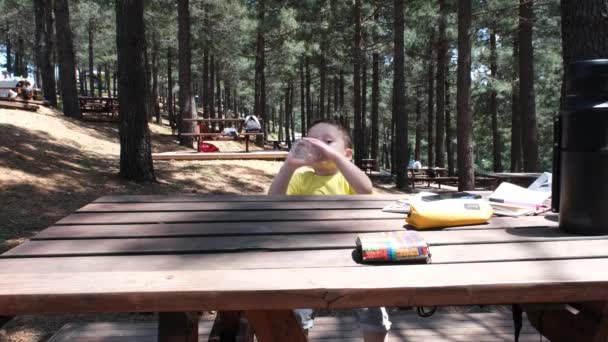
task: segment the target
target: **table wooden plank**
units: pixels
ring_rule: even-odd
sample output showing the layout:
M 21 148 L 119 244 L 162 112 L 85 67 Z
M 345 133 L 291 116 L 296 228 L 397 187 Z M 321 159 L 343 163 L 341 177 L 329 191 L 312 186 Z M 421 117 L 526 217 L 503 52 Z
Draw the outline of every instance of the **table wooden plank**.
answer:
M 2 258 L 89 256 L 198 253 L 221 253 L 215 257 L 211 256 L 207 260 L 223 267 L 230 265 L 236 268 L 255 268 L 259 267 L 270 268 L 356 266 L 353 256 L 356 235 L 343 234 L 339 236 L 295 236 L 214 238 L 117 240 L 33 241 L 25 243 L 2 255 Z M 504 261 L 574 259 L 608 257 L 608 240 L 586 240 L 479 244 L 464 244 L 431 246 L 433 263 L 460 263 Z M 241 253 L 228 253 L 246 251 L 282 251 L 287 252 L 279 255 L 261 254 L 251 259 Z M 200 269 L 218 267 L 205 263 L 200 263 Z M 313 253 L 301 253 L 307 251 Z
M 97 238 L 160 237 L 199 236 L 247 235 L 276 234 L 350 232 L 373 232 L 395 230 L 401 230 L 406 225 L 403 218 L 384 220 L 360 220 L 356 221 L 346 220 L 324 221 L 296 221 L 238 222 L 208 223 L 187 223 L 153 224 L 98 225 L 58 225 L 50 227 L 37 234 L 33 239 L 64 239 Z
M 216 310 L 266 310 L 308 307 L 313 308 L 341 308 L 375 306 L 413 306 L 595 301 L 608 299 L 608 273 L 599 271 L 608 269 L 608 258 L 595 259 L 466 264 L 389 266 L 383 267 L 313 268 L 255 270 L 124 272 L 30 273 L 14 274 L 10 277 L 0 277 L 0 315 L 59 313 L 152 311 L 150 312 Z
M 322 210 L 345 209 L 376 209 L 380 210 L 385 206 L 395 201 L 332 201 L 318 202 L 302 201 L 298 202 L 292 201 L 287 202 L 192 202 L 178 203 L 174 202 L 164 203 L 91 203 L 76 211 L 79 213 L 92 212 L 159 212 L 174 211 L 178 212 L 191 211 L 244 211 L 267 210 Z
M 161 212 L 139 213 L 85 213 L 73 214 L 60 220 L 57 224 L 117 224 L 140 223 L 199 222 L 220 222 L 275 221 L 311 221 L 342 220 L 346 218 L 351 220 L 370 219 L 388 219 L 405 218 L 405 214 L 383 212 L 376 209 L 362 209 L 352 210 L 340 209 L 338 210 L 291 210 L 271 211 L 267 210 L 238 212 L 238 215 L 230 211 L 196 212 Z
M 245 235 L 323 233 L 372 232 L 401 230 L 406 227 L 413 228 L 406 225 L 404 219 L 373 220 L 298 221 L 237 222 L 209 223 L 136 224 L 112 225 L 58 225 L 47 228 L 35 236 L 32 240 L 55 239 L 114 238 L 124 238 L 204 236 Z M 540 241 L 550 238 L 566 237 L 570 239 L 592 239 L 598 237 L 590 237 L 566 234 L 557 230 L 557 222 L 550 221 L 540 217 L 530 218 L 531 219 L 493 218 L 488 224 L 456 227 L 439 230 L 422 231 L 425 235 L 434 236 L 456 237 L 461 236 L 468 241 L 476 242 L 485 241 L 495 241 L 496 234 L 509 234 L 519 238 L 523 241 Z M 470 230 L 477 231 L 472 233 L 445 233 L 465 231 Z M 492 233 L 488 230 L 500 230 L 506 232 L 500 233 Z
M 99 197 L 94 203 L 143 203 L 166 202 L 281 202 L 294 201 L 298 202 L 303 201 L 323 202 L 328 201 L 391 201 L 406 198 L 411 195 L 402 194 L 355 195 L 345 196 L 336 195 L 334 196 L 293 196 L 271 195 L 220 195 L 181 194 L 177 195 L 115 195 Z

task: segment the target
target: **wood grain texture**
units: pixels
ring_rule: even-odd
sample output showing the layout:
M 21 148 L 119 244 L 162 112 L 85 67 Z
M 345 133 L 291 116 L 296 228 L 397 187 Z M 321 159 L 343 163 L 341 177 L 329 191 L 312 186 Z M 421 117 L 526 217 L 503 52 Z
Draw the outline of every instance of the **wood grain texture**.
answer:
M 262 152 L 253 151 L 249 152 L 210 152 L 206 153 L 188 152 L 174 152 L 152 153 L 153 160 L 251 160 L 249 159 L 258 160 L 286 160 L 288 153 L 286 152 Z
M 79 213 L 90 212 L 153 212 L 176 211 L 244 211 L 267 210 L 322 210 L 345 209 L 380 209 L 394 201 L 350 201 L 352 202 L 338 201 L 312 202 L 307 201 L 291 201 L 287 202 L 209 202 L 163 203 L 91 203 L 76 211 Z
M 241 222 L 264 221 L 311 221 L 342 220 L 346 218 L 351 220 L 370 219 L 388 219 L 405 218 L 405 214 L 389 213 L 374 209 L 366 209 L 350 210 L 343 209 L 339 210 L 282 210 L 277 212 L 268 210 L 238 212 L 238 215 L 231 211 L 193 212 L 180 212 L 122 213 L 118 214 L 110 213 L 85 213 L 73 214 L 59 221 L 58 224 L 118 224 L 141 223 L 162 223 L 185 222 Z
M 198 326 L 199 320 L 197 312 L 160 312 L 159 315 L 157 337 L 158 335 L 158 342 L 198 342 L 199 335 L 198 330 L 199 332 Z
M 344 308 L 374 306 L 414 306 L 593 301 L 608 300 L 608 274 L 596 271 L 608 268 L 608 258 L 594 259 L 463 264 L 388 266 L 384 267 L 360 267 L 187 271 L 40 273 L 22 273 L 0 278 L 0 315 L 11 315 L 35 313 L 61 313 L 153 311 L 166 312 L 183 310 L 196 311 L 209 309 L 224 310 L 264 310 L 302 308 Z
M 94 203 L 143 203 L 166 202 L 272 202 L 301 201 L 368 201 L 372 200 L 383 201 L 388 201 L 402 199 L 408 196 L 403 194 L 390 195 L 392 194 L 374 195 L 360 195 L 340 196 L 336 195 L 328 196 L 292 196 L 270 195 L 208 195 L 186 194 L 178 195 L 117 195 L 103 196 L 94 201 Z
M 253 329 L 256 337 L 259 342 L 281 342 L 285 341 L 296 342 L 307 342 L 308 340 L 303 331 L 292 310 L 249 310 L 244 313 Z

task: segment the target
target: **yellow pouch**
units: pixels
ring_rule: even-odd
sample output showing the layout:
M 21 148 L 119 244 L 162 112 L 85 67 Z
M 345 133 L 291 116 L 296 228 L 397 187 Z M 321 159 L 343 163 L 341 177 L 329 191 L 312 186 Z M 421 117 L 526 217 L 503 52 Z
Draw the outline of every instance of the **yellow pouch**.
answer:
M 410 213 L 406 219 L 407 223 L 413 226 L 417 229 L 426 229 L 468 225 L 479 224 L 486 223 L 493 214 L 493 209 L 487 202 L 478 200 L 466 199 L 453 199 L 427 202 L 423 201 L 419 198 L 415 198 L 410 204 Z

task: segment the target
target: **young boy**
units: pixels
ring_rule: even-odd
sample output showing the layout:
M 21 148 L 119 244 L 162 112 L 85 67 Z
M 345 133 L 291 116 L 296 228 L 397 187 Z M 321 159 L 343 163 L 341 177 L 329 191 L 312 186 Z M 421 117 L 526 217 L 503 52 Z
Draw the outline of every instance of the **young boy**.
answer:
M 321 152 L 323 161 L 310 165 L 305 160 L 297 159 L 290 154 L 274 180 L 269 190 L 269 195 L 339 195 L 372 194 L 372 184 L 367 175 L 351 162 L 353 153 L 351 140 L 347 130 L 336 121 L 324 119 L 313 123 L 308 131 L 308 135 L 305 139 Z M 365 342 L 388 342 L 388 331 L 390 327 L 390 322 L 385 308 L 364 308 L 355 310 L 356 315 L 363 332 Z M 299 309 L 294 311 L 304 329 L 310 329 L 313 325 L 313 309 Z M 297 169 L 304 166 L 310 166 L 314 171 L 295 173 Z

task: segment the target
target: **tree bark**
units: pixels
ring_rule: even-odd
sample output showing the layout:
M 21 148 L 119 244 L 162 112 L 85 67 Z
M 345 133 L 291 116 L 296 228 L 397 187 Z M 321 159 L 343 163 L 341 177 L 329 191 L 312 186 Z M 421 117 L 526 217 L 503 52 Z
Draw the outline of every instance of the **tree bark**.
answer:
M 217 108 L 217 117 L 219 118 L 223 118 L 222 105 L 221 80 L 220 77 L 220 64 L 218 60 L 216 60 L 214 70 L 215 68 L 215 73 L 216 91 L 215 100 Z
M 256 45 L 255 76 L 255 96 L 254 111 L 255 115 L 261 117 L 265 126 L 266 126 L 266 117 L 265 113 L 266 109 L 265 78 L 265 41 L 264 28 L 265 6 L 265 0 L 259 0 L 257 3 L 257 17 L 258 21 Z M 264 133 L 266 134 L 266 129 L 264 129 Z
M 152 84 L 150 100 L 151 102 L 152 116 L 156 118 L 156 123 L 160 125 L 161 123 L 161 118 L 158 97 L 159 99 L 159 46 L 158 37 L 155 32 L 153 36 L 152 61 Z
M 608 22 L 606 19 L 608 9 L 604 0 L 589 0 L 585 1 L 565 0 L 561 0 L 561 9 L 562 47 L 564 71 L 574 61 L 593 59 L 600 59 L 608 57 Z M 567 81 L 567 73 L 563 72 L 565 84 Z
M 326 118 L 325 105 L 326 79 L 326 63 L 323 50 L 322 50 L 320 58 L 319 67 L 320 84 L 319 91 L 319 118 Z
M 450 176 L 454 176 L 455 172 L 455 166 L 453 141 L 453 135 L 451 120 L 450 97 L 450 85 L 449 78 L 446 74 L 445 90 L 446 88 L 445 105 L 445 121 L 446 143 L 447 162 L 448 174 Z M 449 68 L 446 70 L 449 75 Z
M 211 54 L 210 58 L 209 67 L 209 90 L 208 97 L 209 95 L 210 114 L 210 118 L 216 118 L 215 97 L 215 80 L 216 74 L 215 69 L 216 65 L 215 60 L 215 55 Z
M 80 85 L 80 94 L 83 96 L 87 96 L 86 81 L 85 71 L 83 69 L 79 68 L 78 71 L 78 77 Z
M 167 95 L 167 109 L 169 118 L 169 122 L 172 129 L 172 132 L 174 135 L 177 128 L 174 109 L 173 100 L 173 91 L 174 85 L 172 68 L 173 62 L 172 50 L 170 46 L 167 49 L 167 80 L 168 84 Z
M 345 98 L 344 94 L 345 84 L 344 76 L 344 72 L 341 68 L 340 73 L 340 84 L 339 97 L 340 99 L 339 104 L 339 108 L 342 125 L 348 129 L 348 125 L 346 116 L 344 112 L 345 110 Z
M 489 108 L 491 116 L 492 133 L 493 141 L 493 168 L 494 172 L 502 172 L 502 150 L 500 138 L 500 133 L 498 125 L 497 100 L 497 91 L 495 86 L 498 76 L 497 72 L 498 64 L 497 66 L 496 35 L 495 29 L 493 29 L 490 36 L 490 51 L 491 49 L 490 63 L 491 79 L 492 77 Z
M 511 172 L 519 172 L 523 171 L 522 153 L 522 124 L 520 108 L 519 93 L 519 43 L 518 34 L 516 33 L 513 38 L 513 62 L 514 66 L 513 69 L 512 94 L 512 107 L 511 151 Z
M 208 43 L 206 43 L 203 52 L 203 73 L 202 77 L 203 85 L 203 109 L 205 118 L 210 118 L 210 108 L 211 106 L 209 100 L 209 52 Z
M 94 28 L 93 27 L 93 22 L 90 18 L 87 26 L 88 32 L 88 55 L 89 77 L 89 88 L 90 92 L 88 96 L 95 97 L 95 87 L 94 66 L 94 49 L 93 42 L 94 36 L 93 32 Z
M 75 60 L 69 11 L 67 0 L 55 0 L 54 5 L 55 20 L 57 36 L 62 38 L 57 40 L 57 48 L 60 73 L 62 101 L 63 101 L 63 111 L 66 116 L 80 119 L 81 117 L 77 92 L 75 70 Z
M 36 58 L 38 67 L 41 73 L 41 80 L 44 97 L 52 107 L 56 107 L 57 103 L 55 75 L 52 57 L 53 45 L 53 28 L 52 1 L 34 0 L 34 4 L 36 21 Z
M 306 114 L 307 119 L 306 124 L 307 129 L 310 128 L 311 123 L 313 118 L 313 110 L 311 94 L 311 78 L 310 61 L 310 57 L 306 56 L 305 58 L 306 76 L 306 106 L 307 116 Z
M 368 65 L 367 60 L 367 56 L 364 51 L 361 56 L 362 71 L 361 82 L 361 131 L 362 136 L 361 140 L 363 145 L 361 149 L 363 152 L 362 158 L 367 159 L 369 155 L 369 136 L 367 133 L 367 73 L 368 75 L 367 69 Z M 363 39 L 365 39 L 365 35 L 362 35 Z
M 362 21 L 361 15 L 362 7 L 362 0 L 355 0 L 353 11 L 353 18 L 355 25 L 353 52 L 353 91 L 354 113 L 354 156 L 355 164 L 360 168 L 362 164 L 363 154 L 363 140 L 362 119 L 361 96 L 361 65 Z
M 533 0 L 520 0 L 519 15 L 519 37 L 520 49 L 519 53 L 520 87 L 520 97 L 522 124 L 523 164 L 525 172 L 537 172 L 539 168 L 538 151 L 537 122 L 535 107 L 534 80 L 534 62 L 532 38 L 533 19 Z
M 433 58 L 433 43 L 435 39 L 435 34 L 434 29 L 432 29 L 429 40 L 427 56 L 427 129 L 428 149 L 427 164 L 429 168 L 435 166 L 435 114 L 434 106 L 435 102 L 434 96 L 435 92 L 435 75 L 434 68 L 435 62 Z
M 147 121 L 146 104 L 141 96 L 146 87 L 143 57 L 143 42 L 145 38 L 144 27 L 144 0 L 116 0 L 116 15 L 118 66 L 120 78 L 119 85 L 120 89 L 119 94 L 120 112 L 121 120 L 119 133 L 121 146 L 120 163 L 120 176 L 128 180 L 151 182 L 155 180 L 151 150 L 150 135 Z
M 111 91 L 111 86 L 110 88 L 111 81 L 108 63 L 105 63 L 104 66 L 104 73 L 105 87 L 107 94 L 108 98 L 112 96 Z
M 305 88 L 306 88 L 305 84 L 304 67 L 304 62 L 303 59 L 300 63 L 300 117 L 301 131 L 301 135 L 303 138 L 306 134 L 306 103 Z
M 394 68 L 393 91 L 393 116 L 395 123 L 395 140 L 393 140 L 395 147 L 395 153 L 394 166 L 396 173 L 396 186 L 400 189 L 405 189 L 408 185 L 407 164 L 409 159 L 408 142 L 408 117 L 405 108 L 405 66 L 404 43 L 404 0 L 394 0 Z
M 470 32 L 472 16 L 472 8 L 471 0 L 460 0 L 458 3 L 458 58 L 457 111 L 457 121 L 458 153 L 457 160 L 458 164 L 459 190 L 473 190 L 475 185 L 473 145 L 472 136 L 472 115 L 470 106 L 471 68 L 471 43 Z
M 291 98 L 290 93 L 290 88 L 289 84 L 287 84 L 285 94 L 285 104 L 284 123 L 285 139 L 287 144 L 290 149 L 291 147 L 291 141 L 290 126 L 291 128 L 290 119 L 291 118 L 290 111 L 290 106 L 291 106 L 290 102 Z
M 102 91 L 103 91 L 102 87 L 103 81 L 101 75 L 101 65 L 98 64 L 97 67 L 97 80 L 98 96 L 101 97 L 102 97 Z
M 183 119 L 189 119 L 196 118 L 196 112 L 194 106 L 194 100 L 192 90 L 191 72 L 190 21 L 189 0 L 178 0 L 178 48 L 179 70 L 179 93 L 180 123 L 178 123 L 182 129 L 180 133 L 194 133 L 193 122 L 184 121 Z M 180 135 L 180 144 L 185 146 L 192 147 L 193 143 L 193 137 Z
M 13 69 L 12 48 L 12 41 L 10 37 L 10 27 L 8 23 L 7 22 L 6 35 L 7 36 L 6 43 L 6 63 L 7 73 L 12 74 L 14 70 Z
M 372 58 L 372 85 L 371 120 L 371 159 L 376 160 L 378 159 L 379 147 L 379 104 L 380 100 L 379 83 L 380 79 L 379 70 L 379 54 L 376 52 L 374 52 Z
M 447 12 L 445 0 L 438 0 L 439 6 L 438 28 L 437 55 L 436 95 L 436 109 L 435 160 L 435 166 L 445 168 L 445 152 L 446 148 L 445 131 L 445 103 L 446 91 L 445 86 L 447 74 L 448 58 L 447 60 L 448 51 L 446 30 L 447 22 Z
M 415 138 L 414 161 L 420 161 L 421 153 L 421 145 L 423 125 L 422 124 L 421 101 L 419 96 L 416 96 L 417 100 L 416 101 L 416 125 Z

